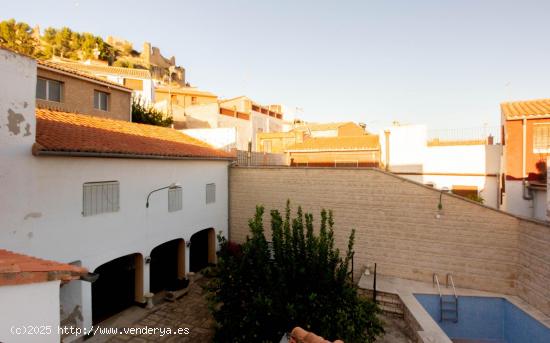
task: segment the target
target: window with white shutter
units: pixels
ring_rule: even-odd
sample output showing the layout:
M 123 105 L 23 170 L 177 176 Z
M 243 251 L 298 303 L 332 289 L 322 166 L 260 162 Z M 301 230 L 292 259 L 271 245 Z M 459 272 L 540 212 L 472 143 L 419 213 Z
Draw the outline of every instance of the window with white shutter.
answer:
M 119 181 L 108 181 L 106 182 L 91 182 L 83 184 L 83 205 L 82 216 L 90 216 L 99 214 L 119 211 Z
M 215 183 L 208 183 L 210 184 L 206 184 L 206 204 L 215 203 L 216 199 L 216 187 Z
M 176 187 L 172 188 L 169 188 L 168 193 L 168 211 L 171 212 L 182 210 L 182 188 L 180 187 Z

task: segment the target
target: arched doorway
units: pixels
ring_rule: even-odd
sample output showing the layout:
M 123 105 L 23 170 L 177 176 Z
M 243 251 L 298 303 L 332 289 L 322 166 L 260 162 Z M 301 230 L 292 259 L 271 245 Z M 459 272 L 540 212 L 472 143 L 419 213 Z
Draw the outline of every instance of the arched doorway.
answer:
M 92 284 L 92 322 L 96 324 L 133 305 L 137 301 L 141 301 L 143 290 L 143 259 L 142 255 L 136 253 L 117 258 L 106 263 L 96 268 L 94 272 L 99 274 L 99 278 Z
M 214 264 L 216 260 L 216 243 L 215 230 L 212 228 L 199 231 L 191 236 L 190 261 L 190 272 L 197 272 L 205 268 L 210 264 Z
M 185 243 L 183 239 L 176 239 L 164 243 L 154 248 L 151 253 L 150 272 L 150 292 L 155 293 L 165 290 L 172 290 L 179 289 L 180 282 L 185 276 Z

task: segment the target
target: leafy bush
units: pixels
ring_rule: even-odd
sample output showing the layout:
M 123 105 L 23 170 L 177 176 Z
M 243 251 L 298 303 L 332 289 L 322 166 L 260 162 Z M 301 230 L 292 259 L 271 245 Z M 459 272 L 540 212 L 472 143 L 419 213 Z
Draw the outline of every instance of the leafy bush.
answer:
M 164 114 L 164 113 L 156 109 L 142 100 L 138 97 L 134 97 L 132 100 L 132 120 L 133 122 L 165 127 L 169 127 L 173 124 L 173 120 L 172 116 Z
M 250 235 L 241 247 L 219 235 L 220 249 L 216 276 L 209 285 L 211 306 L 217 325 L 215 342 L 279 342 L 281 336 L 296 326 L 300 326 L 317 334 L 332 339 L 343 339 L 346 343 L 359 342 L 372 342 L 384 331 L 376 314 L 379 310 L 374 303 L 358 296 L 357 289 L 350 280 L 349 264 L 353 255 L 354 229 L 350 235 L 346 254 L 342 257 L 334 245 L 334 237 L 332 212 L 322 211 L 319 235 L 314 234 L 312 214 L 304 213 L 299 206 L 295 219 L 290 218 L 290 206 L 288 201 L 284 217 L 276 210 L 271 211 L 272 244 L 269 244 L 264 234 L 263 221 L 264 208 L 258 205 L 254 218 L 249 220 Z

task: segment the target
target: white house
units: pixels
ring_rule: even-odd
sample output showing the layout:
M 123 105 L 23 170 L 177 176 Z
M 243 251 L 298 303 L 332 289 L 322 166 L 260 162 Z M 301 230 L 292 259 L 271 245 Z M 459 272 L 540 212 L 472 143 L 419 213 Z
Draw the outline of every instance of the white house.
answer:
M 427 130 L 425 125 L 395 125 L 380 131 L 381 157 L 383 164 L 387 165 L 389 170 L 406 178 L 440 189 L 446 189 L 454 193 L 474 198 L 481 197 L 484 204 L 495 208 L 499 208 L 499 191 L 500 161 L 502 149 L 502 145 L 489 144 L 484 140 L 455 141 L 451 142 L 436 141 L 428 142 Z
M 217 135 L 220 130 L 215 130 L 222 128 L 234 128 L 235 135 L 231 142 L 226 142 L 225 147 L 231 147 L 241 150 L 247 150 L 250 143 L 252 151 L 256 151 L 256 140 L 257 134 L 263 132 L 281 132 L 287 128 L 287 123 L 283 120 L 282 107 L 279 105 L 273 105 L 263 106 L 256 103 L 247 97 L 243 96 L 231 99 L 224 100 L 214 103 L 202 104 L 186 107 L 185 112 L 187 129 L 205 129 L 199 133 L 191 131 L 190 134 L 200 134 L 205 140 L 213 145 L 219 144 Z
M 69 324 L 64 330 L 58 329 L 63 325 L 60 320 L 60 288 L 73 280 L 77 280 L 88 273 L 84 268 L 40 259 L 0 249 L 0 304 L 0 342 L 26 342 L 45 342 L 58 343 L 63 336 L 67 336 L 71 329 Z
M 0 48 L 0 162 L 0 216 L 0 248 L 80 266 L 99 275 L 96 282 L 74 281 L 60 289 L 61 321 L 72 318 L 77 327 L 88 327 L 131 305 L 144 302 L 144 294 L 178 286 L 188 271 L 195 271 L 215 261 L 216 232 L 227 235 L 228 207 L 228 166 L 232 159 L 228 153 L 214 149 L 205 143 L 172 129 L 35 108 L 36 62 L 32 59 Z

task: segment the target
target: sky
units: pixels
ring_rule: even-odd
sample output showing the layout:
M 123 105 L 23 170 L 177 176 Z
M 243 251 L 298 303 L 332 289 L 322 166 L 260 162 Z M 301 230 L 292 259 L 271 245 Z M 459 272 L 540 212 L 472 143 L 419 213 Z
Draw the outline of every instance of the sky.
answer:
M 186 68 L 186 78 L 193 86 L 216 93 L 223 98 L 246 95 L 263 104 L 282 103 L 303 120 L 325 122 L 352 120 L 365 123 L 372 129 L 378 129 L 397 121 L 403 124 L 426 124 L 431 129 L 465 128 L 500 125 L 500 102 L 550 97 L 550 0 L 495 1 L 491 0 L 410 0 L 308 1 L 293 0 L 175 1 L 109 1 L 63 0 L 53 1 L 1 0 L 0 20 L 12 18 L 42 28 L 67 26 L 76 31 L 89 32 L 105 37 L 111 35 L 130 40 L 138 51 L 145 40 L 160 48 L 164 56 L 176 55 L 176 63 Z

